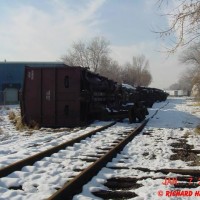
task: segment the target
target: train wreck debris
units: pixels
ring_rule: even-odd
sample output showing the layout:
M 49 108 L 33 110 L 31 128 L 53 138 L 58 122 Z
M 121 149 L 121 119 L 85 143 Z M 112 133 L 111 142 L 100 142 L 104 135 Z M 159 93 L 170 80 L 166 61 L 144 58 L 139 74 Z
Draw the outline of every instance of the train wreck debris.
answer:
M 75 67 L 68 66 L 63 64 L 63 66 L 47 67 L 33 67 L 25 66 L 24 82 L 21 99 L 21 113 L 24 123 L 28 125 L 34 121 L 41 126 L 46 127 L 73 127 L 85 125 L 93 120 L 102 120 L 119 119 L 129 117 L 130 122 L 134 122 L 136 118 L 140 121 L 142 121 L 147 113 L 146 107 L 152 106 L 154 102 L 166 100 L 168 94 L 161 90 L 153 88 L 138 87 L 134 88 L 125 84 L 120 85 L 115 82 L 79 66 Z

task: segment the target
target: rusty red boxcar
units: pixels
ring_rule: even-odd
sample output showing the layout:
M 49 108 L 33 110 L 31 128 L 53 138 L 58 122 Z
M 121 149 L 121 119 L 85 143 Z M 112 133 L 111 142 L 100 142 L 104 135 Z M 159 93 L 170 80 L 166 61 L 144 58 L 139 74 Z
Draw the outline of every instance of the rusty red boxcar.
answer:
M 21 100 L 21 112 L 24 122 L 29 125 L 33 122 L 45 127 L 60 127 L 64 126 L 71 127 L 80 126 L 86 124 L 90 118 L 97 119 L 100 113 L 104 112 L 106 104 L 114 105 L 115 99 L 114 90 L 115 92 L 115 82 L 111 81 L 106 78 L 88 71 L 86 68 L 78 67 L 71 67 L 64 65 L 61 67 L 25 67 L 24 82 Z
M 21 107 L 22 113 L 23 118 L 26 124 L 32 123 L 33 121 L 37 123 L 42 126 L 51 127 L 69 126 L 70 127 L 80 125 L 82 124 L 80 113 L 80 91 L 81 71 L 82 67 L 68 67 L 64 65 L 61 67 L 47 68 L 31 67 L 25 67 L 24 82 L 22 96 L 22 103 Z

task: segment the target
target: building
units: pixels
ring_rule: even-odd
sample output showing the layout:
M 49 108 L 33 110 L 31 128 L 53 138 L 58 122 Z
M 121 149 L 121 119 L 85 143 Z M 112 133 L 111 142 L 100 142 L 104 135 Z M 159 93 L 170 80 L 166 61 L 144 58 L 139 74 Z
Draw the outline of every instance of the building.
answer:
M 42 67 L 57 67 L 64 64 L 61 62 L 0 62 L 0 104 L 14 104 L 19 103 L 19 91 L 22 89 L 24 76 L 24 70 L 25 66 Z
M 166 90 L 166 91 L 169 95 L 170 96 L 180 97 L 185 96 L 189 96 L 189 92 L 185 90 Z

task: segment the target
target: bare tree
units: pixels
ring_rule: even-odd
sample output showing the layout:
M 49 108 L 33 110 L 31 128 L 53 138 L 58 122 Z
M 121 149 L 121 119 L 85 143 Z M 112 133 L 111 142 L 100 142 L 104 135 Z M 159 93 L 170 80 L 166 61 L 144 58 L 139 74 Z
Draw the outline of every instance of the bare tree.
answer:
M 121 79 L 122 77 L 122 82 L 133 86 L 136 86 L 137 73 L 136 70 L 131 63 L 126 63 L 126 66 L 125 64 L 123 71 L 122 69 Z
M 182 63 L 191 64 L 199 68 L 200 68 L 200 43 L 192 45 L 189 48 L 182 52 L 181 57 L 180 55 L 180 60 Z
M 174 83 L 168 87 L 170 88 L 168 89 L 173 90 L 178 90 L 182 88 L 180 86 L 179 83 Z
M 152 77 L 150 73 L 147 69 L 144 69 L 142 72 L 140 81 L 142 86 L 149 86 L 152 81 Z
M 119 83 L 123 82 L 122 81 L 122 77 L 121 75 L 122 75 L 121 71 L 122 71 L 120 66 L 117 61 L 114 60 L 108 57 L 105 57 L 101 59 L 101 63 L 99 69 L 98 68 L 98 73 L 101 74 L 101 75 L 113 80 Z
M 144 55 L 140 55 L 138 56 L 133 56 L 133 66 L 136 70 L 136 85 L 141 86 L 141 85 L 143 86 L 147 86 L 151 83 L 152 79 L 151 75 L 148 70 L 149 66 L 149 62 L 145 57 Z
M 192 45 L 189 48 L 184 51 L 183 52 L 180 57 L 180 61 L 184 63 L 189 64 L 192 66 L 183 73 L 179 81 L 179 84 L 183 87 L 187 88 L 188 90 L 192 90 L 192 88 L 195 84 L 196 87 L 198 87 L 198 91 L 200 91 L 200 47 L 200 43 Z
M 94 72 L 98 72 L 97 71 L 101 64 L 102 60 L 103 59 L 108 56 L 109 50 L 109 42 L 104 39 L 105 38 L 100 37 L 96 37 L 89 43 L 88 47 L 89 55 L 90 55 L 91 67 Z
M 191 91 L 193 86 L 195 83 L 194 77 L 197 75 L 195 75 L 196 73 L 196 69 L 194 68 L 188 68 L 181 76 L 178 83 L 179 83 L 181 89 L 184 90 Z
M 199 26 L 200 28 L 200 1 L 198 0 L 178 0 L 176 1 L 177 5 L 169 13 L 165 14 L 164 15 L 169 18 L 170 23 L 169 28 L 165 29 L 166 30 L 155 31 L 155 32 L 160 34 L 160 37 L 164 39 L 169 38 L 170 38 L 170 44 L 171 46 L 166 50 L 171 53 L 172 53 L 176 51 L 179 47 L 187 45 L 192 43 L 193 42 L 199 41 L 200 33 Z M 166 4 L 171 3 L 167 0 L 158 0 L 159 6 L 159 7 L 163 7 L 165 2 Z
M 149 67 L 149 62 L 144 55 L 139 55 L 141 56 L 133 56 L 133 63 L 127 63 L 123 72 L 123 81 L 131 85 L 136 86 L 147 86 L 151 83 L 152 79 L 152 77 L 148 69 Z
M 98 68 L 99 69 L 102 62 L 102 59 L 105 59 L 106 55 L 107 57 L 109 53 L 109 42 L 102 37 L 96 37 L 87 43 L 85 43 L 81 41 L 78 42 L 73 44 L 71 48 L 68 52 L 67 55 L 63 56 L 62 59 L 67 65 L 74 66 L 80 66 L 88 68 L 93 71 L 96 72 L 98 72 Z
M 174 90 L 183 90 L 191 92 L 192 88 L 195 83 L 194 82 L 194 74 L 196 70 L 192 69 L 193 68 L 190 68 L 186 69 L 186 71 L 182 73 L 177 83 L 172 84 L 169 88 L 169 89 Z

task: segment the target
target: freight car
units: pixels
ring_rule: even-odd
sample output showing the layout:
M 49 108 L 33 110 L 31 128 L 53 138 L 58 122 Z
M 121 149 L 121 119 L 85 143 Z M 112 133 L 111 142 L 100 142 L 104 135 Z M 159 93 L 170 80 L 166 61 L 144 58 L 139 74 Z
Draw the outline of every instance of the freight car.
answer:
M 102 119 L 105 114 L 109 110 L 113 110 L 119 106 L 118 95 L 116 92 L 118 88 L 117 84 L 113 81 L 89 71 L 85 68 L 79 67 L 72 67 L 64 65 L 61 67 L 53 67 L 49 68 L 35 67 L 25 67 L 24 80 L 21 102 L 21 110 L 23 121 L 30 126 L 33 122 L 46 127 L 57 127 L 66 126 L 71 127 L 84 125 L 89 121 L 93 119 Z
M 57 66 L 49 68 L 47 67 L 25 67 L 24 81 L 21 99 L 21 113 L 23 121 L 30 126 L 33 122 L 45 127 L 72 127 L 84 125 L 92 120 L 99 119 L 101 120 L 119 117 L 128 117 L 128 112 L 136 102 L 141 101 L 145 102 L 144 97 L 139 97 L 140 93 L 136 88 L 127 87 L 127 85 L 120 85 L 113 81 L 107 78 L 91 72 L 85 68 L 79 67 L 71 67 L 63 64 L 63 66 Z
M 165 101 L 167 97 L 169 94 L 164 91 L 160 89 L 147 87 L 136 87 L 137 94 L 138 100 L 139 101 L 143 102 L 146 107 L 152 107 L 155 102 L 158 102 Z

